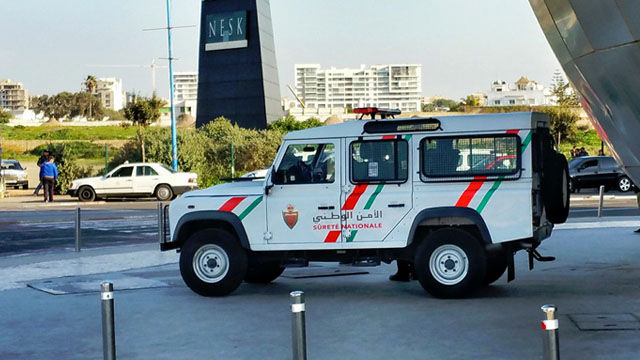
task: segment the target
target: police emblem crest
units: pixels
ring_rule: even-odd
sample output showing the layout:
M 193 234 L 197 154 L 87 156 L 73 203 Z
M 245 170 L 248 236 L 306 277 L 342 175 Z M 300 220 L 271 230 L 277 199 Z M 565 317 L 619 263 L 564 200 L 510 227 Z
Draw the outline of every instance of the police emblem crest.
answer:
M 291 229 L 297 224 L 298 218 L 298 211 L 295 210 L 293 205 L 289 204 L 287 207 L 287 210 L 282 212 L 284 221 L 287 226 Z

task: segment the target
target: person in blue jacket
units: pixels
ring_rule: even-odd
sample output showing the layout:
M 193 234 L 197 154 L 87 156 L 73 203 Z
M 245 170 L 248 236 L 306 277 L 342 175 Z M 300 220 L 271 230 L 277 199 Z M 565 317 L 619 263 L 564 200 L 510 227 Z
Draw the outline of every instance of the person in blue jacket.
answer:
M 54 162 L 55 158 L 54 156 L 50 155 L 47 161 L 42 164 L 40 168 L 40 172 L 39 176 L 43 184 L 44 188 L 44 202 L 53 202 L 53 195 L 55 183 L 58 177 L 58 171 L 57 167 Z

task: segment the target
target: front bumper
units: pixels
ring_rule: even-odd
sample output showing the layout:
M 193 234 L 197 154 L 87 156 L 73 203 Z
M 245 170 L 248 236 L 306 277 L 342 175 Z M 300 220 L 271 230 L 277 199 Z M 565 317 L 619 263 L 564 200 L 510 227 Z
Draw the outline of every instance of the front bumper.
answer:
M 198 186 L 196 185 L 189 185 L 185 186 L 177 186 L 173 187 L 173 190 L 175 195 L 179 195 L 189 191 L 198 189 Z

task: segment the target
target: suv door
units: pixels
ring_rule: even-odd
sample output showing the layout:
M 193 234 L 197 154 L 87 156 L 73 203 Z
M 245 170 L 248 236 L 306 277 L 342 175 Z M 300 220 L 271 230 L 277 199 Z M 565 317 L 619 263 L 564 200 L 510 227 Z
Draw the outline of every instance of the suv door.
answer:
M 155 190 L 155 187 L 159 180 L 159 175 L 153 167 L 146 165 L 137 165 L 136 168 L 135 176 L 133 179 L 133 192 L 136 193 L 152 194 Z
M 102 181 L 102 185 L 100 190 L 96 188 L 96 193 L 113 194 L 122 194 L 131 193 L 133 189 L 133 166 L 123 166 L 118 169 L 114 172 L 107 178 Z
M 271 178 L 273 186 L 266 197 L 267 221 L 267 231 L 272 234 L 269 243 L 285 243 L 289 244 L 300 243 L 339 243 L 341 238 L 340 215 L 340 194 L 341 182 L 336 170 L 341 168 L 341 145 L 339 139 L 313 139 L 315 140 L 289 141 L 284 143 L 285 149 L 280 159 L 276 162 Z
M 344 173 L 344 190 L 342 196 L 342 204 L 343 234 L 346 242 L 384 241 L 387 236 L 412 208 L 412 184 L 409 170 L 411 165 L 409 161 L 410 137 L 382 136 L 347 139 L 348 152 L 347 169 Z

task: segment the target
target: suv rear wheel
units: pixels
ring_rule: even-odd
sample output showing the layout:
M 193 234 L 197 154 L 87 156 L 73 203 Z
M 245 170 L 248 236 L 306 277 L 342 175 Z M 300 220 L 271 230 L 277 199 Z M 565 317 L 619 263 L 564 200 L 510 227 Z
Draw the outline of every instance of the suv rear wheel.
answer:
M 270 261 L 268 262 L 258 262 L 254 263 L 250 262 L 244 280 L 249 283 L 267 284 L 278 278 L 282 274 L 285 269 L 285 267 L 281 265 L 280 261 Z
M 487 256 L 487 265 L 486 272 L 484 280 L 484 284 L 488 285 L 493 283 L 499 279 L 503 275 L 507 268 L 508 264 L 507 251 L 502 250 Z
M 487 266 L 485 252 L 478 239 L 464 230 L 453 228 L 445 228 L 429 233 L 417 248 L 415 256 L 415 268 L 417 277 L 424 289 L 432 295 L 441 298 L 459 298 L 469 296 L 483 284 Z
M 630 190 L 632 186 L 631 180 L 626 176 L 622 176 L 618 179 L 617 184 L 618 190 L 622 192 L 626 192 Z
M 205 229 L 192 234 L 187 240 L 181 251 L 180 258 L 180 272 L 187 286 L 197 293 L 204 296 L 223 296 L 233 292 L 242 283 L 247 271 L 247 256 L 244 250 L 239 244 L 233 235 L 223 229 Z

